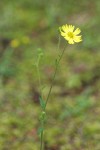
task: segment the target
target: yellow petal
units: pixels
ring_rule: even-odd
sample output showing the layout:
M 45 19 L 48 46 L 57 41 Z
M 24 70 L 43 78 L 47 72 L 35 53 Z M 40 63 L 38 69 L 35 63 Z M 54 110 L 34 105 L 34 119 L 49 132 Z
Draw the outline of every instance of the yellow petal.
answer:
M 74 26 L 70 25 L 69 26 L 69 31 L 72 32 L 73 32 L 74 28 Z
M 61 31 L 61 35 L 63 36 L 67 36 L 65 35 L 67 34 Z
M 78 35 L 81 31 L 78 27 L 74 32 L 74 35 Z
M 63 25 L 62 28 L 63 31 L 66 32 L 66 25 Z
M 74 36 L 74 41 L 77 43 L 82 41 L 82 40 L 81 36 Z
M 73 39 L 69 39 L 71 40 L 68 40 L 69 45 L 70 44 L 74 44 L 74 43 Z
M 66 26 L 66 30 L 68 33 L 68 28 L 69 28 L 67 24 L 64 26 Z
M 67 34 L 64 38 L 67 40 L 70 40 L 69 36 Z

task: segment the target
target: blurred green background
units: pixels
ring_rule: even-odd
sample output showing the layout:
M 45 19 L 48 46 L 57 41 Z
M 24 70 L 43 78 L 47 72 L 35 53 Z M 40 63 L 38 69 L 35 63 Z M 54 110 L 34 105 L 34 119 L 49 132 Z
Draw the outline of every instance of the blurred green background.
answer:
M 45 0 L 4 0 L 0 2 L 0 150 L 39 150 L 39 144 L 40 140 L 37 134 L 37 130 L 39 126 L 39 117 L 41 110 L 39 102 L 39 88 L 37 74 L 34 65 L 37 59 L 38 49 L 41 48 L 44 53 L 44 56 L 41 61 L 40 67 L 42 84 L 45 87 L 43 92 L 46 98 L 54 69 L 55 60 L 59 52 L 57 47 L 59 36 L 58 27 L 64 24 L 72 24 L 78 27 L 82 30 L 83 42 L 75 45 L 67 45 L 66 51 L 59 67 L 59 70 L 56 78 L 51 96 L 47 108 L 48 116 L 45 133 L 45 150 L 100 150 L 100 48 L 99 50 L 100 42 L 100 0 L 64 0 L 66 1 L 58 0 L 53 0 L 49 1 Z M 66 42 L 62 37 L 61 40 L 60 50 L 62 50 Z

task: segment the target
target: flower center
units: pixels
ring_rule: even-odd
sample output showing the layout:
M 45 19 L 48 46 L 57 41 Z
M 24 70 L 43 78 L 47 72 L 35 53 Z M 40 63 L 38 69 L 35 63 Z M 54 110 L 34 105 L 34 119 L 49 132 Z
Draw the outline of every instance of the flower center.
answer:
M 73 32 L 68 32 L 68 36 L 71 38 L 75 37 L 74 36 Z

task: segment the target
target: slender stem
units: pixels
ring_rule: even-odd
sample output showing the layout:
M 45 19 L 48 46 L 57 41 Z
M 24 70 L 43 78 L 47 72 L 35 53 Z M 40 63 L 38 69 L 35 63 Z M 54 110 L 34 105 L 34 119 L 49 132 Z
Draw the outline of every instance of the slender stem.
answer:
M 60 35 L 59 33 L 58 44 L 57 51 L 59 51 L 60 47 L 61 37 L 60 39 Z
M 41 97 L 42 95 L 41 82 L 41 80 L 40 74 L 39 65 L 41 56 L 39 55 L 36 65 L 37 72 L 39 85 L 39 90 Z
M 44 141 L 43 143 L 44 139 L 44 129 L 45 121 L 46 117 L 45 119 L 46 115 L 47 114 L 43 111 L 42 110 L 41 117 L 41 130 L 42 128 L 41 135 L 40 139 L 41 138 L 40 150 L 44 150 Z
M 60 56 L 59 54 L 59 58 L 56 62 L 56 66 L 52 80 L 52 82 L 49 90 L 45 104 L 45 110 L 47 105 L 52 89 L 54 80 L 55 80 L 56 75 L 59 64 L 62 57 L 65 51 L 66 46 L 65 46 L 61 54 Z
M 42 130 L 41 137 L 41 141 L 40 150 L 42 150 L 43 144 L 43 132 Z
M 42 111 L 46 112 L 46 107 L 51 93 L 53 86 L 55 78 L 57 73 L 58 67 L 60 63 L 62 57 L 65 51 L 66 46 L 65 46 L 62 52 L 59 56 L 59 57 L 56 61 L 55 69 L 52 80 L 50 88 L 46 99 L 45 106 L 44 110 Z M 41 150 L 45 149 L 43 147 L 44 133 L 44 118 L 41 123 L 41 125 L 42 129 L 43 129 L 41 133 L 41 138 L 40 136 L 41 140 L 40 149 Z M 40 86 L 41 84 L 39 72 L 39 68 L 38 70 L 39 84 Z M 60 43 L 60 35 L 59 37 L 58 45 L 58 49 L 59 51 Z M 37 66 L 37 68 L 38 68 L 38 67 Z M 40 90 L 41 90 L 41 89 L 40 88 Z
M 66 48 L 65 46 L 62 52 L 60 56 L 59 54 L 59 58 L 60 59 L 56 60 L 56 65 L 54 73 L 52 80 L 52 82 L 48 93 L 45 105 L 44 111 L 46 111 L 46 107 L 51 93 L 53 85 L 53 83 L 55 79 L 58 67 L 61 59 L 65 51 L 65 47 Z M 40 150 L 42 150 L 43 146 L 43 142 L 44 130 L 41 132 L 41 141 Z M 44 126 L 44 121 L 42 121 L 42 129 Z
M 39 82 L 40 92 L 41 94 L 41 82 L 40 75 L 39 66 L 35 67 L 37 68 L 38 80 Z
M 42 98 L 42 90 L 41 83 L 40 70 L 39 66 L 41 57 L 41 54 L 39 54 L 38 57 L 36 64 L 37 75 L 38 77 L 39 87 L 39 91 Z M 43 150 L 44 144 L 43 146 L 43 142 L 44 138 L 43 139 L 44 133 L 44 116 L 42 116 L 43 118 L 41 120 L 41 128 L 42 130 L 40 136 L 40 150 Z

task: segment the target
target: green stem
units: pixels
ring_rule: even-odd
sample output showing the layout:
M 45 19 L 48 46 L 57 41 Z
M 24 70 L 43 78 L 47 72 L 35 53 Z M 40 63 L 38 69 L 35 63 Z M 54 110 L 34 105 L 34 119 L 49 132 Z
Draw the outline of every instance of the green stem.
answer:
M 62 52 L 59 56 L 58 60 L 56 60 L 55 70 L 53 76 L 50 88 L 46 99 L 45 106 L 44 110 L 42 111 L 46 112 L 46 107 L 51 93 L 53 86 L 55 78 L 57 73 L 58 67 L 60 63 L 62 57 L 65 51 L 65 47 L 66 48 L 65 46 Z M 41 133 L 41 139 L 40 150 L 43 150 L 43 146 L 44 132 L 44 118 L 41 123 L 42 129 L 43 129 Z M 59 37 L 58 45 L 58 49 L 59 51 L 60 43 L 60 35 Z M 41 86 L 40 80 L 39 78 L 39 83 Z M 38 71 L 38 75 L 39 77 L 39 73 Z
M 58 67 L 60 63 L 62 57 L 65 51 L 66 46 L 65 46 L 61 54 L 60 56 L 59 54 L 59 58 L 56 62 L 56 66 L 52 80 L 52 82 L 49 90 L 45 104 L 45 110 L 47 105 L 52 89 L 53 85 L 56 75 Z
M 36 64 L 37 74 L 38 76 L 39 88 L 40 95 L 42 95 L 41 84 L 40 72 L 39 67 L 40 60 L 41 56 L 40 57 L 39 55 L 38 60 Z
M 59 37 L 61 37 L 59 33 L 58 44 L 57 51 L 59 51 L 60 47 L 61 38 Z
M 41 133 L 41 137 L 40 140 L 41 138 L 40 150 L 44 149 L 43 148 L 43 141 L 44 131 L 42 131 Z M 42 122 L 42 128 L 44 128 L 44 122 Z
M 45 110 L 46 112 L 46 107 L 51 93 L 53 86 L 54 81 L 56 76 L 58 67 L 60 63 L 62 57 L 65 51 L 65 47 L 66 48 L 65 46 L 61 54 L 61 56 L 60 54 L 58 60 L 56 60 L 56 64 L 54 74 L 53 76 L 51 85 L 49 90 L 45 104 L 44 112 Z M 43 142 L 44 130 L 41 132 L 41 141 L 40 150 L 42 150 L 43 146 Z M 42 123 L 42 128 L 44 128 L 44 120 Z
M 37 68 L 38 81 L 39 81 L 40 92 L 41 94 L 41 84 L 40 73 L 38 65 L 36 68 Z
M 41 135 L 41 139 L 40 150 L 43 150 L 44 148 L 44 142 L 43 144 L 44 138 L 44 128 L 46 116 L 46 113 L 43 111 L 42 110 L 41 117 L 41 129 L 42 127 Z

